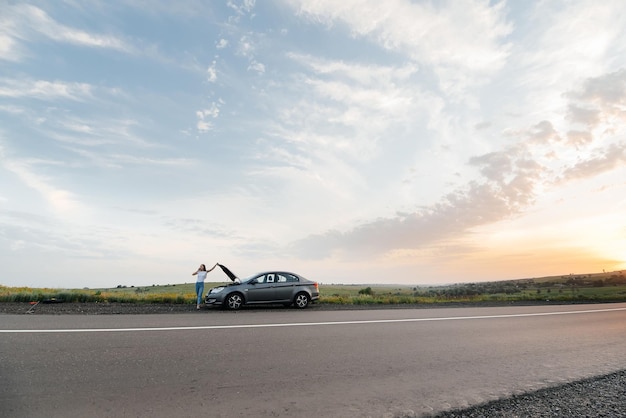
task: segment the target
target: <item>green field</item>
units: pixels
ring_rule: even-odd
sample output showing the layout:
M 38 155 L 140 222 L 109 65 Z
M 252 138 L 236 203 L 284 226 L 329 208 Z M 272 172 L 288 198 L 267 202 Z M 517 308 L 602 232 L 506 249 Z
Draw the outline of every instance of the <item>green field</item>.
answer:
M 395 285 L 320 285 L 320 303 L 356 305 L 371 304 L 414 304 L 531 301 L 587 301 L 592 302 L 615 301 L 626 301 L 626 278 L 623 271 L 607 273 L 571 275 L 491 282 L 465 283 L 441 286 Z M 51 300 L 74 302 L 164 303 L 187 304 L 195 303 L 195 282 L 169 285 L 107 288 L 103 289 L 55 289 L 0 286 L 0 302 L 33 302 Z M 223 283 L 206 283 L 206 290 Z

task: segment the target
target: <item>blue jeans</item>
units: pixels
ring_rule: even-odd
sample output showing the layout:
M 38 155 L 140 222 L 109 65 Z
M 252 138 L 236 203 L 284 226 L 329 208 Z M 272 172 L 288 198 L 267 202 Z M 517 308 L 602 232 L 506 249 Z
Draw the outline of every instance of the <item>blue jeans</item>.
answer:
M 202 302 L 202 300 L 204 289 L 204 282 L 196 282 L 196 287 L 197 303 L 199 306 Z

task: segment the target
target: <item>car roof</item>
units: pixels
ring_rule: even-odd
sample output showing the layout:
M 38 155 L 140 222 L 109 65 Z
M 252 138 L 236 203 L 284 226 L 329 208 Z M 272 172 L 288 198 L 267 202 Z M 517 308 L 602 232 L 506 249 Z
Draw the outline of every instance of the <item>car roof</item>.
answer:
M 314 282 L 310 280 L 299 274 L 288 271 L 282 270 L 269 270 L 267 271 L 259 272 L 247 277 L 245 280 L 247 281 L 247 280 L 267 274 L 289 274 L 299 278 L 299 280 L 313 283 Z
M 301 278 L 305 278 L 304 277 L 296 273 L 291 272 L 283 270 L 269 270 L 267 271 L 259 272 L 249 276 L 250 278 L 255 277 L 256 277 L 267 274 L 290 274 Z

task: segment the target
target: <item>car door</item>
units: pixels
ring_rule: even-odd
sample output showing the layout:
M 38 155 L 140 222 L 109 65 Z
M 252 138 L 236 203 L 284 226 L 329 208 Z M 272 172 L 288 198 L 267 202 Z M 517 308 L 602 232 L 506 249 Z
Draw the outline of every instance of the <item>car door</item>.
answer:
M 256 283 L 252 283 L 248 285 L 247 300 L 248 303 L 259 303 L 273 301 L 275 297 L 274 278 L 276 276 L 272 273 L 265 273 L 256 277 Z
M 275 278 L 275 292 L 277 300 L 283 302 L 291 301 L 293 298 L 295 289 L 295 285 L 299 282 L 298 281 L 297 277 L 287 273 L 276 273 Z

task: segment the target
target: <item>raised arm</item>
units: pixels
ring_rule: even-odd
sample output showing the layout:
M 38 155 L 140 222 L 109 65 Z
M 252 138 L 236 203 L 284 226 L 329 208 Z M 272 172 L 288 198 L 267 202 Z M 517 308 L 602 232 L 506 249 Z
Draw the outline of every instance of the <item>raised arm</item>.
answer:
M 215 263 L 215 264 L 212 268 L 207 271 L 210 272 L 214 269 L 215 269 L 216 266 L 217 268 L 218 263 Z

